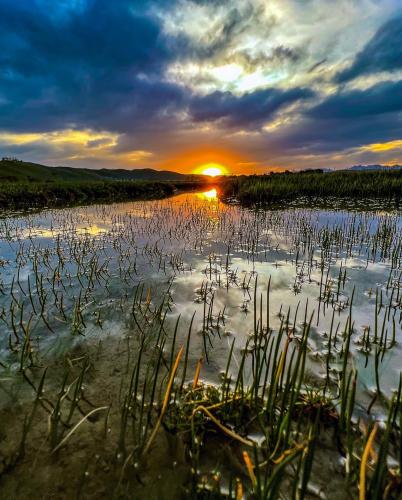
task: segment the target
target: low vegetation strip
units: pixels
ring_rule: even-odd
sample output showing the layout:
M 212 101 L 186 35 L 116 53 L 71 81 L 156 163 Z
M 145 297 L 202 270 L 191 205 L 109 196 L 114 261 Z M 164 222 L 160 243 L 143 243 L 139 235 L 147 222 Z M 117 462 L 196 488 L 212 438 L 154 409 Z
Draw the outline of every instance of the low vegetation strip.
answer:
M 242 176 L 229 178 L 222 185 L 222 193 L 224 197 L 234 197 L 243 203 L 266 203 L 299 197 L 318 198 L 332 197 L 353 198 L 388 198 L 400 199 L 402 194 L 402 171 L 388 172 L 359 172 L 341 171 L 343 172 L 325 173 L 311 172 L 274 174 L 263 176 Z
M 176 188 L 172 183 L 160 182 L 125 181 L 115 181 L 87 182 L 80 182 L 38 183 L 0 183 L 0 208 L 6 209 L 15 208 L 33 208 L 52 207 L 99 202 L 109 202 L 159 198 L 172 195 Z

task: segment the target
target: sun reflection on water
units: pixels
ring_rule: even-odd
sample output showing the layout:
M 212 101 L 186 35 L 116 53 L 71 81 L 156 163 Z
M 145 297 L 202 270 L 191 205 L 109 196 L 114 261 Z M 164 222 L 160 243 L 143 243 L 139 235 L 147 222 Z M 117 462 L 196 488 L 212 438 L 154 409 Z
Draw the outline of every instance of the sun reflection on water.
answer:
M 212 201 L 217 201 L 218 197 L 217 194 L 217 190 L 214 188 L 211 189 L 205 192 L 199 193 L 197 193 L 197 197 L 203 200 Z

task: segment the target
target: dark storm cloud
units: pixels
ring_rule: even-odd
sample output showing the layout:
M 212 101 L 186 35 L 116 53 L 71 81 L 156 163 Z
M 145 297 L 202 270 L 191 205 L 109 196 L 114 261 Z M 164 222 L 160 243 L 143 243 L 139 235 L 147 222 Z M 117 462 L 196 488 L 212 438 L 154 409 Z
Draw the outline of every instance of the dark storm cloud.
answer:
M 61 1 L 45 0 L 0 0 L 0 132 L 46 132 L 71 128 L 118 133 L 118 143 L 112 151 L 117 153 L 138 149 L 164 154 L 187 147 L 201 133 L 199 124 L 211 123 L 207 142 L 227 140 L 229 149 L 238 147 L 230 138 L 236 130 L 257 130 L 255 148 L 259 156 L 265 156 L 264 151 L 291 151 L 309 154 L 343 150 L 367 144 L 402 138 L 402 82 L 384 82 L 364 90 L 345 90 L 343 85 L 331 96 L 325 98 L 321 80 L 312 81 L 313 91 L 301 86 L 294 88 L 284 87 L 303 80 L 290 78 L 303 67 L 309 49 L 291 39 L 274 38 L 281 21 L 273 15 L 263 15 L 264 2 L 231 2 L 216 0 L 194 0 L 210 17 L 210 24 L 193 37 L 179 28 L 164 31 L 161 24 L 165 14 L 183 5 L 175 0 L 99 0 Z M 200 95 L 179 83 L 166 80 L 173 63 L 199 65 L 201 69 L 232 63 L 242 66 L 246 76 L 259 68 L 262 74 L 284 74 L 290 77 L 280 82 L 283 88 L 259 88 L 242 95 L 221 91 L 228 86 L 211 76 L 207 88 L 221 89 L 206 95 Z M 361 75 L 402 68 L 402 17 L 387 22 L 356 57 L 351 66 L 336 77 L 342 83 Z M 43 140 L 27 145 L 11 144 L 8 150 L 34 156 L 37 150 L 44 159 L 53 146 Z M 283 110 L 294 104 L 291 125 L 285 123 L 266 134 L 261 127 Z M 271 40 L 272 44 L 250 51 L 242 41 L 249 40 Z M 87 148 L 91 150 L 106 144 L 108 138 L 88 141 Z M 315 66 L 307 65 L 312 72 L 327 60 L 320 55 Z M 193 89 L 206 77 L 201 71 L 200 80 L 191 83 Z M 321 98 L 321 102 L 306 110 L 314 102 L 313 97 Z
M 163 80 L 163 71 L 173 56 L 169 45 L 175 45 L 174 54 L 177 58 L 177 42 L 164 36 L 158 23 L 142 8 L 142 15 L 131 8 L 136 4 L 126 1 L 91 0 L 83 10 L 65 12 L 64 16 L 51 17 L 38 4 L 16 3 L 3 0 L 0 5 L 0 44 L 8 49 L 0 51 L 0 125 L 4 130 L 21 131 L 46 131 L 71 127 L 101 129 L 124 133 L 147 129 L 160 129 L 162 123 L 172 125 L 175 114 L 189 108 L 191 117 L 197 122 L 222 120 L 229 127 L 258 127 L 281 108 L 312 95 L 311 91 L 297 88 L 285 91 L 277 89 L 258 90 L 239 97 L 227 92 L 216 92 L 204 97 L 192 96 L 191 92 L 183 87 Z M 222 29 L 223 38 L 231 37 L 241 24 L 241 17 L 237 9 L 232 9 Z M 280 57 L 294 57 L 286 48 L 278 48 Z
M 42 71 L 48 72 L 50 64 L 60 70 L 59 66 L 65 66 L 65 70 L 92 68 L 112 69 L 116 67 L 129 67 L 134 70 L 151 71 L 161 71 L 160 62 L 164 63 L 168 56 L 166 46 L 160 35 L 160 27 L 149 15 L 137 12 L 131 8 L 131 2 L 120 0 L 89 0 L 84 11 L 68 12 L 63 19 L 51 17 L 38 3 L 1 1 L 0 6 L 0 34 L 3 50 L 0 57 L 2 66 L 30 76 Z
M 393 113 L 402 110 L 402 80 L 397 82 L 385 82 L 377 84 L 367 89 L 339 92 L 331 96 L 307 112 L 308 116 L 318 119 L 327 119 L 331 118 L 336 119 L 340 118 L 347 119 L 380 114 Z
M 308 151 L 313 154 L 340 151 L 350 148 L 400 139 L 402 135 L 402 81 L 380 83 L 368 89 L 338 92 L 303 113 L 302 118 L 298 123 L 277 134 L 276 141 L 281 147 L 295 150 Z
M 363 49 L 356 57 L 351 66 L 337 75 L 336 80 L 341 83 L 351 80 L 361 75 L 376 73 L 380 71 L 393 71 L 402 68 L 402 16 L 390 20 L 381 27 Z
M 247 93 L 241 96 L 236 96 L 229 92 L 221 92 L 217 91 L 208 95 L 201 97 L 195 97 L 190 104 L 190 113 L 193 120 L 200 122 L 209 122 L 220 121 L 225 125 L 229 127 L 248 128 L 257 128 L 270 119 L 278 110 L 303 99 L 311 98 L 314 94 L 311 90 L 300 88 L 285 90 L 271 88 Z
M 369 121 L 365 118 L 347 119 L 338 119 L 324 118 L 320 120 L 303 119 L 294 126 L 280 132 L 272 139 L 279 149 L 306 154 L 317 154 L 341 152 L 352 148 L 356 148 L 374 143 L 380 143 L 400 139 L 402 132 L 402 120 L 397 114 L 393 116 L 381 115 L 371 117 Z
M 129 119 L 142 118 L 146 113 L 150 119 L 182 96 L 180 90 L 171 85 L 161 82 L 161 75 L 171 58 L 168 39 L 162 35 L 160 26 L 154 18 L 147 14 L 143 4 L 141 13 L 132 7 L 136 3 L 120 0 L 93 0 L 88 2 L 83 10 L 66 12 L 62 18 L 50 16 L 40 3 L 16 2 L 0 0 L 0 127 L 9 130 L 50 130 L 74 125 L 102 127 L 102 122 L 109 122 L 114 130 L 121 128 Z

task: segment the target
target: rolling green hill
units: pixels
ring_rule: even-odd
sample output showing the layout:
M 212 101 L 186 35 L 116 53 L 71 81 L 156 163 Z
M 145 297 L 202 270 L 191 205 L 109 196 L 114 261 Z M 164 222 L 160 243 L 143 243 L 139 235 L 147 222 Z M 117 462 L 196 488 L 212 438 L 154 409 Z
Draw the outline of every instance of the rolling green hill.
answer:
M 0 162 L 0 181 L 9 182 L 45 182 L 89 180 L 93 179 L 93 175 L 89 174 L 77 169 L 78 170 L 62 167 L 54 168 L 34 163 L 3 159 Z
M 187 175 L 169 171 L 161 171 L 150 169 L 135 169 L 131 170 L 119 169 L 104 169 L 94 170 L 81 168 L 61 167 L 51 167 L 38 164 L 11 159 L 0 160 L 0 182 L 76 182 L 84 182 L 114 180 L 122 180 L 129 181 L 133 180 L 152 181 L 176 181 L 191 182 L 205 180 L 205 176 Z

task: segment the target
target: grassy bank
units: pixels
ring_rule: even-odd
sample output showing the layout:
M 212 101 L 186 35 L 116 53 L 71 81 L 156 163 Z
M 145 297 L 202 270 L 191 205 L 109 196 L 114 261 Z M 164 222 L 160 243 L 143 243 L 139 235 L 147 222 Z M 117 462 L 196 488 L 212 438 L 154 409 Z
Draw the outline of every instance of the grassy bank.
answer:
M 243 203 L 267 203 L 292 199 L 299 197 L 318 198 L 337 197 L 358 199 L 373 198 L 400 199 L 402 192 L 402 171 L 388 172 L 357 172 L 343 171 L 331 173 L 322 173 L 312 172 L 275 174 L 263 176 L 244 176 L 229 178 L 222 185 L 221 191 L 224 197 L 234 197 Z
M 88 204 L 96 202 L 108 202 L 158 198 L 173 195 L 176 186 L 171 183 L 131 181 L 124 182 L 118 181 L 103 181 L 101 182 L 71 182 L 49 183 L 5 183 L 0 185 L 0 208 L 31 208 L 52 207 L 81 204 Z

